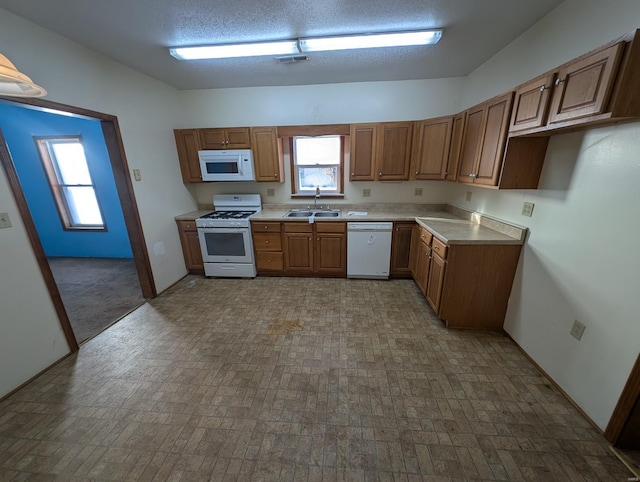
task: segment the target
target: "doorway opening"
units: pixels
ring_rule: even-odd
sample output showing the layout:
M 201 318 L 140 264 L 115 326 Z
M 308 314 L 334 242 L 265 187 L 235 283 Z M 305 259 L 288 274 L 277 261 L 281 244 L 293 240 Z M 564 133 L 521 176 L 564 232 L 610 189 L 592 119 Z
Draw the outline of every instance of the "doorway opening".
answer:
M 105 158 L 103 167 L 109 171 L 109 179 L 113 186 L 113 206 L 117 206 L 122 226 L 123 247 L 128 253 L 123 262 L 118 262 L 117 255 L 109 254 L 110 259 L 97 258 L 93 255 L 82 256 L 82 248 L 79 256 L 64 256 L 64 250 L 48 257 L 24 188 L 24 176 L 20 175 L 4 134 L 0 130 L 0 162 L 3 166 L 29 239 L 58 316 L 68 344 L 72 352 L 78 351 L 78 343 L 93 336 L 144 302 L 145 298 L 154 298 L 157 294 L 152 274 L 127 163 L 116 117 L 106 114 L 38 99 L 5 99 L 2 103 L 49 114 L 60 114 L 62 118 L 76 118 L 92 122 L 99 135 Z M 115 306 L 120 293 L 129 292 L 131 285 L 135 287 L 133 296 L 121 307 Z M 82 327 L 76 323 L 78 313 L 92 322 Z M 116 233 L 116 222 L 112 222 L 112 231 Z M 100 316 L 86 316 L 92 311 Z M 105 212 L 105 206 L 100 205 L 101 210 Z M 65 243 L 57 242 L 56 247 Z M 55 219 L 59 226 L 61 220 Z M 101 324 L 96 322 L 102 317 Z
M 634 474 L 635 476 L 640 478 L 640 354 L 637 359 L 606 429 L 605 436 L 613 445 L 613 451 Z

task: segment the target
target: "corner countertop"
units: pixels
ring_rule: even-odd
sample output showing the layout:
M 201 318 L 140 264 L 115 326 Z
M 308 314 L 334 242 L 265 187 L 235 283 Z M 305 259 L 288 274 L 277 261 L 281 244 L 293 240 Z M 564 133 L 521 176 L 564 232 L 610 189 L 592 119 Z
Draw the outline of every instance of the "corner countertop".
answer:
M 526 237 L 527 228 L 508 223 L 476 212 L 468 211 L 448 204 L 375 204 L 348 205 L 333 204 L 330 208 L 342 210 L 342 215 L 337 218 L 324 218 L 315 222 L 414 221 L 428 230 L 442 241 L 448 244 L 504 244 L 523 245 Z M 285 213 L 292 209 L 304 209 L 306 206 L 292 204 L 272 205 L 265 204 L 262 211 L 251 217 L 252 222 L 276 221 L 305 222 L 299 219 L 285 217 Z M 194 211 L 177 216 L 175 220 L 193 220 L 212 211 L 212 209 Z M 366 216 L 348 215 L 350 211 L 367 212 Z

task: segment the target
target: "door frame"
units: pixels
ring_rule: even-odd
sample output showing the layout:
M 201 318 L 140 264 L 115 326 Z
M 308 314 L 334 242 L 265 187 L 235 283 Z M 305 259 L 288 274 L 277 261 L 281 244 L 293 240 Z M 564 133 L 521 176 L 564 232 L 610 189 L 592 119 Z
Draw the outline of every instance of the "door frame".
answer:
M 636 403 L 640 397 L 640 354 L 639 354 L 612 415 L 604 433 L 605 439 L 615 446 L 618 443 L 619 439 Z
M 68 114 L 100 121 L 122 211 L 126 226 L 143 297 L 148 298 L 155 298 L 157 293 L 138 209 L 117 118 L 112 115 L 41 99 L 27 98 L 12 98 L 0 96 L 1 99 L 10 103 L 47 112 Z M 69 320 L 29 209 L 10 153 L 4 136 L 0 130 L 0 160 L 5 172 L 35 256 L 71 352 L 77 352 L 79 347 Z

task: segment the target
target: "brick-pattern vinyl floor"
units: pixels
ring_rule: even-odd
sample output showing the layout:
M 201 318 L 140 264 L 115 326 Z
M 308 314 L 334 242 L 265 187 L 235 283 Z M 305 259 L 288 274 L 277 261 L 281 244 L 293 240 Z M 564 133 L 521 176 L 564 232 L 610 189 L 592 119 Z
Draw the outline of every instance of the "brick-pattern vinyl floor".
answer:
M 631 474 L 610 451 L 605 440 L 524 357 L 510 339 L 499 333 L 452 331 L 442 327 L 411 280 L 383 281 L 297 278 L 213 279 L 190 276 L 84 345 L 79 353 L 61 362 L 0 404 L 0 480 L 231 481 L 369 481 L 467 480 L 626 481 Z

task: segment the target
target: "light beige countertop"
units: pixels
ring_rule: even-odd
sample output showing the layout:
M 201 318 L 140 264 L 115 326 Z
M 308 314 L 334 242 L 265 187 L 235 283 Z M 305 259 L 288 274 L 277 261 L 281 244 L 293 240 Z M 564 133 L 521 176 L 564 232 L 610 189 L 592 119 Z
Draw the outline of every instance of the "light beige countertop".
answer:
M 341 216 L 336 218 L 323 218 L 314 222 L 337 222 L 415 221 L 430 231 L 437 237 L 447 244 L 511 244 L 522 245 L 526 237 L 527 228 L 515 225 L 475 212 L 468 211 L 451 205 L 443 204 L 372 204 L 355 205 L 337 204 L 329 205 L 331 209 L 341 209 Z M 252 222 L 276 221 L 305 222 L 304 219 L 283 217 L 290 209 L 305 209 L 308 204 L 264 204 L 261 212 L 251 217 Z M 212 212 L 212 208 L 183 214 L 175 217 L 176 220 L 191 220 Z M 366 216 L 349 215 L 349 211 L 366 212 Z

